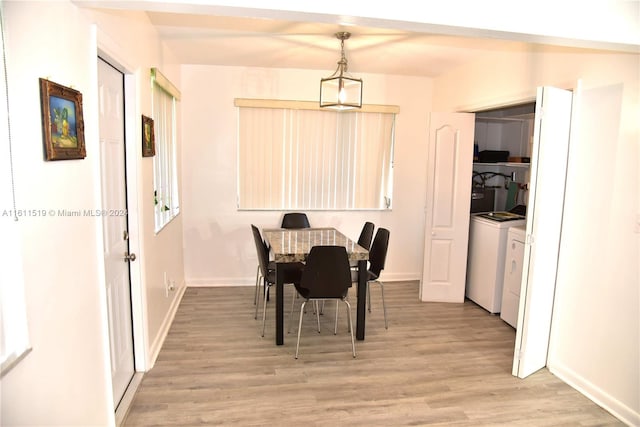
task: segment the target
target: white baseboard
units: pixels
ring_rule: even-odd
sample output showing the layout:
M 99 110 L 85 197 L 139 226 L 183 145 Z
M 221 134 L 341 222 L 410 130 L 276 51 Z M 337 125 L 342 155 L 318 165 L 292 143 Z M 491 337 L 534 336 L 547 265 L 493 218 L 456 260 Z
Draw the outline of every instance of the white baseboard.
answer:
M 197 279 L 186 279 L 187 287 L 224 287 L 247 286 L 255 286 L 255 282 L 256 278 L 254 277 L 250 279 L 246 278 L 219 278 Z
M 565 366 L 553 364 L 553 367 L 547 366 L 550 372 L 597 404 L 617 418 L 621 421 L 630 426 L 640 426 L 640 413 L 635 411 L 605 391 Z
M 226 278 L 222 277 L 202 279 L 186 279 L 186 287 L 224 287 L 247 286 L 255 286 L 255 276 L 248 278 Z M 391 282 L 406 281 L 421 280 L 418 275 L 411 273 L 400 273 L 384 274 L 384 271 L 380 279 L 384 282 Z
M 133 377 L 116 409 L 115 415 L 116 421 L 116 426 L 118 427 L 122 426 L 126 418 L 136 393 L 141 383 L 144 374 L 141 372 L 136 372 Z
M 185 283 L 181 283 L 183 284 L 178 288 L 175 296 L 161 326 L 157 335 L 149 348 L 149 359 L 147 362 L 147 371 L 151 370 L 153 367 L 161 349 L 173 321 L 182 298 L 187 287 Z
M 410 281 L 420 280 L 422 276 L 416 273 L 385 273 L 384 270 L 381 274 L 381 280 L 384 282 Z

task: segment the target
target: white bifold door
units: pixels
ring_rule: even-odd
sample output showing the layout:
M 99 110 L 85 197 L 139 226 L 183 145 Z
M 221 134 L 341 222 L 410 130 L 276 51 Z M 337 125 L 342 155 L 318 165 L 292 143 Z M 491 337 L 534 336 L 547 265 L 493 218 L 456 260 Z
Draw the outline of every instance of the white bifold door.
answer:
M 566 180 L 572 105 L 572 92 L 550 87 L 540 87 L 537 92 L 533 148 L 531 161 L 530 190 L 527 206 L 526 233 L 524 252 L 523 267 L 512 374 L 523 378 L 546 366 L 557 272 Z

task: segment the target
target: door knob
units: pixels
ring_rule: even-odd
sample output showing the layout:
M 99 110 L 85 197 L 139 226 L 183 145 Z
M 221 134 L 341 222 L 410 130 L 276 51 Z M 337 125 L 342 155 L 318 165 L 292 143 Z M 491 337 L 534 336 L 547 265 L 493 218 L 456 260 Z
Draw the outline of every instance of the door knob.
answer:
M 134 253 L 129 254 L 128 252 L 125 252 L 124 257 L 124 261 L 127 262 L 131 261 L 132 262 L 136 260 L 136 254 Z

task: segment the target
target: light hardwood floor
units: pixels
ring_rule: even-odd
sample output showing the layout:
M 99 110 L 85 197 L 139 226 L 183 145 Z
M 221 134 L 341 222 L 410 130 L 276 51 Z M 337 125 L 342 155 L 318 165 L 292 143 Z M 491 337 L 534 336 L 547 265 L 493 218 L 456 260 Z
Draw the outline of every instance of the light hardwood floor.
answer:
M 365 341 L 356 341 L 357 359 L 352 358 L 345 313 L 342 303 L 338 335 L 333 334 L 334 304 L 327 304 L 321 320 L 322 332 L 318 334 L 312 311 L 306 313 L 302 333 L 299 360 L 294 359 L 298 311 L 294 311 L 294 324 L 282 347 L 274 344 L 274 299 L 269 302 L 266 335 L 260 336 L 261 320 L 254 320 L 253 287 L 187 289 L 154 368 L 145 375 L 125 421 L 125 426 L 322 426 L 401 426 L 405 425 L 468 426 L 502 425 L 515 426 L 594 426 L 623 425 L 614 417 L 544 369 L 524 380 L 512 377 L 511 370 L 515 333 L 513 328 L 468 300 L 465 304 L 419 303 L 417 282 L 386 283 L 385 290 L 390 329 L 384 329 L 379 287 L 372 286 L 373 312 L 368 314 Z M 293 288 L 285 286 L 285 329 L 289 323 L 288 311 Z M 353 289 L 350 298 L 355 311 L 355 293 Z

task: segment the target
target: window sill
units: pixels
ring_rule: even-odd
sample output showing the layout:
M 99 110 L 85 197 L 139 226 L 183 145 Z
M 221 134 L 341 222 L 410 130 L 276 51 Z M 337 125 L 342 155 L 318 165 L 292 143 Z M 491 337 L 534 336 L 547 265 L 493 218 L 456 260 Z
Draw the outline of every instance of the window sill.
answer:
M 155 229 L 155 235 L 157 235 L 166 227 L 175 219 L 180 215 L 180 211 L 178 211 L 175 215 L 171 216 L 167 221 L 158 228 Z
M 28 347 L 17 354 L 13 354 L 8 357 L 1 365 L 0 370 L 0 378 L 4 377 L 4 376 L 20 362 L 31 352 L 32 348 Z

